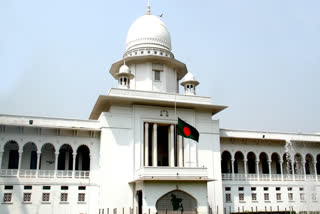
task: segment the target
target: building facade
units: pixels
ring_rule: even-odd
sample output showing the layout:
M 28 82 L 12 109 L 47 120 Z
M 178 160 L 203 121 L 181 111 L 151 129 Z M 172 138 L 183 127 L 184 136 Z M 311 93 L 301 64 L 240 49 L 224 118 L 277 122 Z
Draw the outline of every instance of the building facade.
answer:
M 158 16 L 152 16 L 149 5 L 146 14 L 136 20 L 129 29 L 126 42 L 126 50 L 122 59 L 111 65 L 110 73 L 118 82 L 118 87 L 110 89 L 107 95 L 99 96 L 88 120 L 82 120 L 6 115 L 0 115 L 0 187 L 1 213 L 100 213 L 126 213 L 130 214 L 179 212 L 196 213 L 225 213 L 247 211 L 316 211 L 320 210 L 320 189 L 318 175 L 320 171 L 320 135 L 246 131 L 220 129 L 218 120 L 211 120 L 213 116 L 227 107 L 213 104 L 210 97 L 196 95 L 196 89 L 199 83 L 187 69 L 186 65 L 175 58 L 171 50 L 171 41 L 168 29 Z M 177 120 L 178 116 L 196 128 L 200 134 L 199 142 L 177 135 Z M 184 92 L 179 93 L 179 83 L 183 86 Z

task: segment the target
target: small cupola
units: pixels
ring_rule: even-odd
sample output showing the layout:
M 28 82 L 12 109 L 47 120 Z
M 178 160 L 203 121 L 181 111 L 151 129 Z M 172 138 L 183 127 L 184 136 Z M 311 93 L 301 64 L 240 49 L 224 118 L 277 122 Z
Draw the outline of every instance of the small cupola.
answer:
M 196 87 L 199 83 L 199 82 L 195 80 L 195 78 L 192 73 L 188 72 L 185 76 L 182 82 L 181 83 L 182 87 L 183 86 L 185 90 L 185 95 L 196 95 Z
M 118 81 L 118 88 L 130 89 L 130 80 L 134 78 L 134 75 L 130 73 L 130 70 L 128 66 L 124 63 L 121 67 L 120 66 L 119 73 L 115 74 L 115 77 Z

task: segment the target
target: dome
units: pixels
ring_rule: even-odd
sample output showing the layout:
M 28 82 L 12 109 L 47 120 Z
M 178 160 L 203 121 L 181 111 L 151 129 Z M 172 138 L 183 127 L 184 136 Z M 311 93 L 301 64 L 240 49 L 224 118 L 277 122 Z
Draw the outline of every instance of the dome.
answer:
M 119 73 L 130 73 L 129 67 L 128 66 L 124 64 L 124 65 L 121 66 L 119 70 Z
M 160 19 L 158 16 L 152 15 L 148 13 L 143 16 L 137 19 L 130 27 L 127 35 L 126 44 L 126 52 L 138 48 L 159 48 L 164 49 L 171 52 L 171 41 L 170 34 L 166 26 Z
M 197 81 L 192 73 L 188 72 L 185 76 L 181 84 L 181 85 L 185 86 L 184 85 L 189 83 L 191 84 L 194 84 L 196 86 L 200 83 Z

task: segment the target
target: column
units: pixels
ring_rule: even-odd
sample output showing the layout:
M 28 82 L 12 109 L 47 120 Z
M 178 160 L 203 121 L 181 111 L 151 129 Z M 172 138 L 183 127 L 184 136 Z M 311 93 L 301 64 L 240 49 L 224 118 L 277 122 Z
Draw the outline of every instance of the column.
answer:
M 231 159 L 231 167 L 232 179 L 234 179 L 234 163 L 235 159 Z
M 2 163 L 3 155 L 3 151 L 1 151 L 0 154 L 0 169 L 2 169 Z
M 174 153 L 174 125 L 172 125 L 174 124 L 170 125 L 170 133 L 169 148 L 169 165 L 170 167 L 174 167 L 175 166 Z
M 22 160 L 21 161 L 22 157 L 23 151 L 19 151 L 19 160 L 17 174 L 18 176 L 21 168 L 21 164 Z
M 145 135 L 144 138 L 145 136 L 144 142 L 145 146 L 144 144 L 144 166 L 149 166 L 149 146 L 148 148 L 149 144 L 149 135 L 148 137 L 149 131 L 149 123 L 145 123 L 144 130 Z
M 152 156 L 153 160 L 152 161 L 152 165 L 153 167 L 157 167 L 158 158 L 157 157 L 157 124 L 153 124 L 153 129 L 152 144 L 152 152 L 153 152 Z
M 306 168 L 305 167 L 306 161 L 301 161 L 301 162 L 303 166 L 304 179 L 306 182 Z
M 294 165 L 294 159 L 291 159 L 291 163 L 290 161 L 291 165 L 292 171 L 293 180 L 295 180 L 295 174 L 294 170 L 295 172 Z
M 283 161 L 281 160 L 279 160 L 280 167 L 281 181 L 283 181 Z
M 58 162 L 59 152 L 56 152 L 55 155 L 55 177 L 57 177 L 58 166 Z
M 257 180 L 259 180 L 259 160 L 256 160 L 256 170 L 257 176 Z
M 244 162 L 244 168 L 245 178 L 247 178 L 247 160 L 245 157 Z
M 37 161 L 36 174 L 37 178 L 39 173 L 40 167 L 40 162 L 41 152 L 37 152 Z
M 76 159 L 77 153 L 76 153 L 74 154 L 73 155 L 73 164 L 72 171 L 73 177 L 75 177 L 75 173 Z
M 268 160 L 268 164 L 269 174 L 269 179 L 271 182 L 271 160 Z
M 178 137 L 177 141 L 178 145 L 177 143 L 178 155 L 177 155 L 178 157 L 178 167 L 183 167 L 183 145 L 182 138 L 183 140 L 182 136 L 178 135 L 177 137 Z
M 318 180 L 317 171 L 317 167 L 316 166 L 317 162 L 315 161 L 313 162 L 315 175 L 316 182 Z

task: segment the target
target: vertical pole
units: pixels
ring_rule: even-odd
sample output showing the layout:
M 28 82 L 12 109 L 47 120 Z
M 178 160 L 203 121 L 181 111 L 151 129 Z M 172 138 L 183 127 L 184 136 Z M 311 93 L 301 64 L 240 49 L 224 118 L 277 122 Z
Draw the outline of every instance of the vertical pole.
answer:
M 145 139 L 144 140 L 145 145 L 144 150 L 144 164 L 145 166 L 149 166 L 149 146 L 148 148 L 149 144 L 149 135 L 148 137 L 149 131 L 149 123 L 146 122 L 144 128 Z
M 157 167 L 157 160 L 158 162 L 157 153 L 157 124 L 153 124 L 153 130 L 152 143 L 153 149 L 152 147 L 153 156 L 152 154 L 153 160 L 153 167 Z
M 178 141 L 177 147 L 178 151 L 178 167 L 183 167 L 183 149 L 182 140 L 182 136 L 178 135 L 177 137 L 179 138 L 177 139 Z
M 174 124 L 170 125 L 170 133 L 169 148 L 169 165 L 170 167 L 174 167 L 175 166 L 174 153 L 174 125 L 172 125 Z

